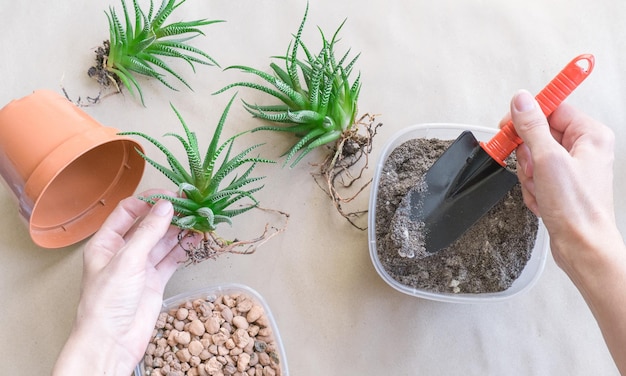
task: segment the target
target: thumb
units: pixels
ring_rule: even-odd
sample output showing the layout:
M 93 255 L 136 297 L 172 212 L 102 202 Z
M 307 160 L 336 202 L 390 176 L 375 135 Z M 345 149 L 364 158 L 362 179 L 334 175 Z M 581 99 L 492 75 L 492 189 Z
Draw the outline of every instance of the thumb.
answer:
M 511 117 L 516 130 L 519 136 L 529 148 L 531 152 L 544 150 L 554 145 L 555 141 L 550 132 L 550 127 L 547 120 L 535 98 L 527 91 L 520 90 L 513 98 L 511 102 Z
M 157 201 L 150 211 L 138 224 L 135 230 L 127 241 L 125 249 L 126 252 L 121 252 L 134 260 L 143 263 L 147 258 L 151 251 L 166 233 L 170 225 L 173 213 L 172 203 L 164 199 Z

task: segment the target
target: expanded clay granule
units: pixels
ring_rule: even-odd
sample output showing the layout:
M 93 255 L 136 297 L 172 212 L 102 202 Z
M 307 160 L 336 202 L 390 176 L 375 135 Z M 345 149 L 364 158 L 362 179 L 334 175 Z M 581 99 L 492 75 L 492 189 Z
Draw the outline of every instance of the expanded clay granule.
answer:
M 243 293 L 235 293 L 185 302 L 178 307 L 160 314 L 144 358 L 145 374 L 153 376 L 159 375 L 176 376 L 188 375 L 195 376 L 221 375 L 254 376 L 272 376 L 281 375 L 279 350 L 263 307 Z

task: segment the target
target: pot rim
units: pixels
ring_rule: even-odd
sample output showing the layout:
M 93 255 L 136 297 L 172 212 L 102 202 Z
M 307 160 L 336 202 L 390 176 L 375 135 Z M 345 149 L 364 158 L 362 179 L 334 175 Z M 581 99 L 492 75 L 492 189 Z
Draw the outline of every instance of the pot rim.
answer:
M 38 167 L 33 173 L 26 184 L 24 200 L 20 199 L 20 212 L 28 222 L 29 232 L 33 241 L 38 245 L 45 248 L 58 248 L 74 244 L 87 238 L 98 230 L 106 218 L 113 210 L 119 201 L 133 194 L 143 175 L 145 165 L 144 161 L 136 151 L 142 147 L 132 139 L 115 135 L 116 130 L 109 128 L 109 132 L 90 132 L 99 133 L 104 137 L 107 133 L 111 134 L 92 144 L 82 147 L 77 143 L 67 148 L 78 152 L 70 154 L 71 157 L 52 172 L 46 172 Z M 66 170 L 89 154 L 99 153 L 117 143 L 122 150 L 114 177 L 108 181 L 102 183 L 101 189 L 94 192 L 94 197 L 81 208 L 72 211 L 68 210 L 68 216 L 63 220 L 51 225 L 42 225 L 38 223 L 38 219 L 42 212 L 42 202 L 51 200 L 50 193 L 52 186 L 63 182 L 58 181 Z M 21 206 L 29 202 L 32 197 L 36 197 L 28 213 L 29 208 Z M 57 148 L 52 154 L 70 144 L 71 140 Z M 36 196 L 29 196 L 28 192 L 37 192 Z M 77 187 L 69 187 L 68 189 L 77 189 Z M 76 136 L 74 140 L 82 137 Z
M 0 109 L 0 116 L 3 138 L 0 147 L 0 174 L 17 204 L 20 218 L 28 228 L 29 234 L 34 243 L 45 248 L 59 248 L 75 244 L 95 233 L 119 201 L 133 194 L 140 182 L 145 168 L 145 161 L 135 150 L 143 150 L 138 142 L 128 137 L 118 135 L 118 129 L 104 126 L 84 111 L 58 93 L 44 89 L 35 91 L 24 97 L 13 100 Z

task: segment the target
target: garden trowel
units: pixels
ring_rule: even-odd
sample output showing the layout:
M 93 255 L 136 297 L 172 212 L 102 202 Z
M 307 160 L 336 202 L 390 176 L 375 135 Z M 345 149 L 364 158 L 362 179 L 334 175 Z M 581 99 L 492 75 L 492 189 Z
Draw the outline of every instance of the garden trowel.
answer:
M 510 120 L 489 142 L 478 142 L 472 133 L 468 131 L 462 133 L 429 169 L 424 176 L 423 184 L 412 187 L 396 212 L 396 218 L 399 212 L 406 213 L 414 228 L 419 228 L 422 245 L 416 252 L 412 252 L 415 256 L 424 257 L 439 251 L 449 246 L 505 196 L 508 191 L 517 183 L 517 176 L 507 169 L 505 160 L 522 142 L 515 130 L 513 124 Z M 592 71 L 594 64 L 594 56 L 588 54 L 575 57 L 536 97 L 544 115 L 549 116 L 561 103 Z

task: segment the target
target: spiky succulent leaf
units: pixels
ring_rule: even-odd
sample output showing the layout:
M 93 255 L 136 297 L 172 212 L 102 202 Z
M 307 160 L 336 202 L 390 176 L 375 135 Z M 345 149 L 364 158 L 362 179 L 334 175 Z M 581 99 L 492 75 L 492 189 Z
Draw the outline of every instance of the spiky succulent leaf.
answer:
M 121 0 L 123 12 L 123 23 L 112 6 L 106 14 L 109 26 L 109 51 L 105 66 L 100 67 L 108 72 L 114 80 L 116 77 L 131 94 L 138 94 L 143 105 L 144 104 L 142 89 L 135 77 L 135 73 L 155 78 L 169 88 L 175 90 L 177 89 L 164 78 L 165 74 L 169 74 L 186 86 L 191 87 L 182 76 L 157 56 L 178 58 L 187 62 L 195 73 L 195 63 L 199 64 L 220 66 L 213 58 L 203 51 L 188 44 L 187 41 L 205 33 L 200 28 L 216 23 L 225 21 L 201 19 L 190 21 L 181 21 L 165 24 L 168 18 L 175 9 L 183 4 L 187 0 L 163 0 L 157 12 L 153 14 L 153 4 L 152 0 L 147 14 L 140 7 L 137 0 L 133 0 L 134 23 L 125 1 Z
M 281 102 L 281 105 L 259 105 L 243 102 L 245 109 L 255 117 L 280 124 L 276 126 L 259 126 L 252 131 L 267 130 L 293 133 L 301 138 L 286 153 L 285 163 L 292 161 L 291 166 L 295 166 L 303 157 L 318 146 L 337 141 L 343 132 L 349 129 L 354 125 L 357 112 L 357 102 L 361 86 L 360 75 L 350 84 L 350 76 L 359 55 L 348 61 L 349 49 L 339 60 L 335 56 L 335 49 L 340 31 L 345 23 L 345 19 L 335 31 L 331 39 L 327 39 L 321 29 L 322 48 L 318 54 L 312 54 L 301 39 L 308 12 L 308 2 L 305 13 L 297 32 L 285 55 L 274 57 L 284 62 L 284 69 L 273 62 L 269 65 L 273 74 L 242 65 L 231 66 L 225 69 L 236 69 L 261 78 L 267 85 L 250 82 L 237 82 L 226 86 L 214 94 L 220 93 L 235 87 L 247 87 L 265 93 Z M 300 51 L 305 56 L 300 58 Z
M 236 96 L 233 96 L 226 107 L 214 132 L 206 153 L 202 160 L 196 135 L 191 131 L 176 108 L 172 107 L 184 130 L 183 134 L 168 133 L 166 136 L 174 137 L 183 147 L 186 159 L 186 168 L 164 144 L 149 135 L 139 132 L 122 132 L 121 135 L 132 135 L 142 137 L 160 150 L 168 161 L 169 168 L 140 152 L 141 157 L 176 184 L 180 197 L 157 194 L 143 199 L 151 203 L 161 199 L 169 200 L 173 204 L 176 214 L 171 222 L 180 228 L 201 232 L 213 232 L 219 223 L 232 223 L 231 218 L 246 212 L 257 206 L 258 202 L 254 196 L 263 186 L 250 186 L 265 177 L 250 177 L 252 171 L 258 163 L 274 163 L 274 161 L 258 157 L 250 157 L 249 154 L 261 144 L 254 145 L 233 156 L 231 152 L 235 140 L 245 132 L 236 135 L 221 144 L 219 140 L 226 118 Z M 248 202 L 234 208 L 233 205 L 245 199 Z M 240 175 L 236 173 L 246 167 Z

